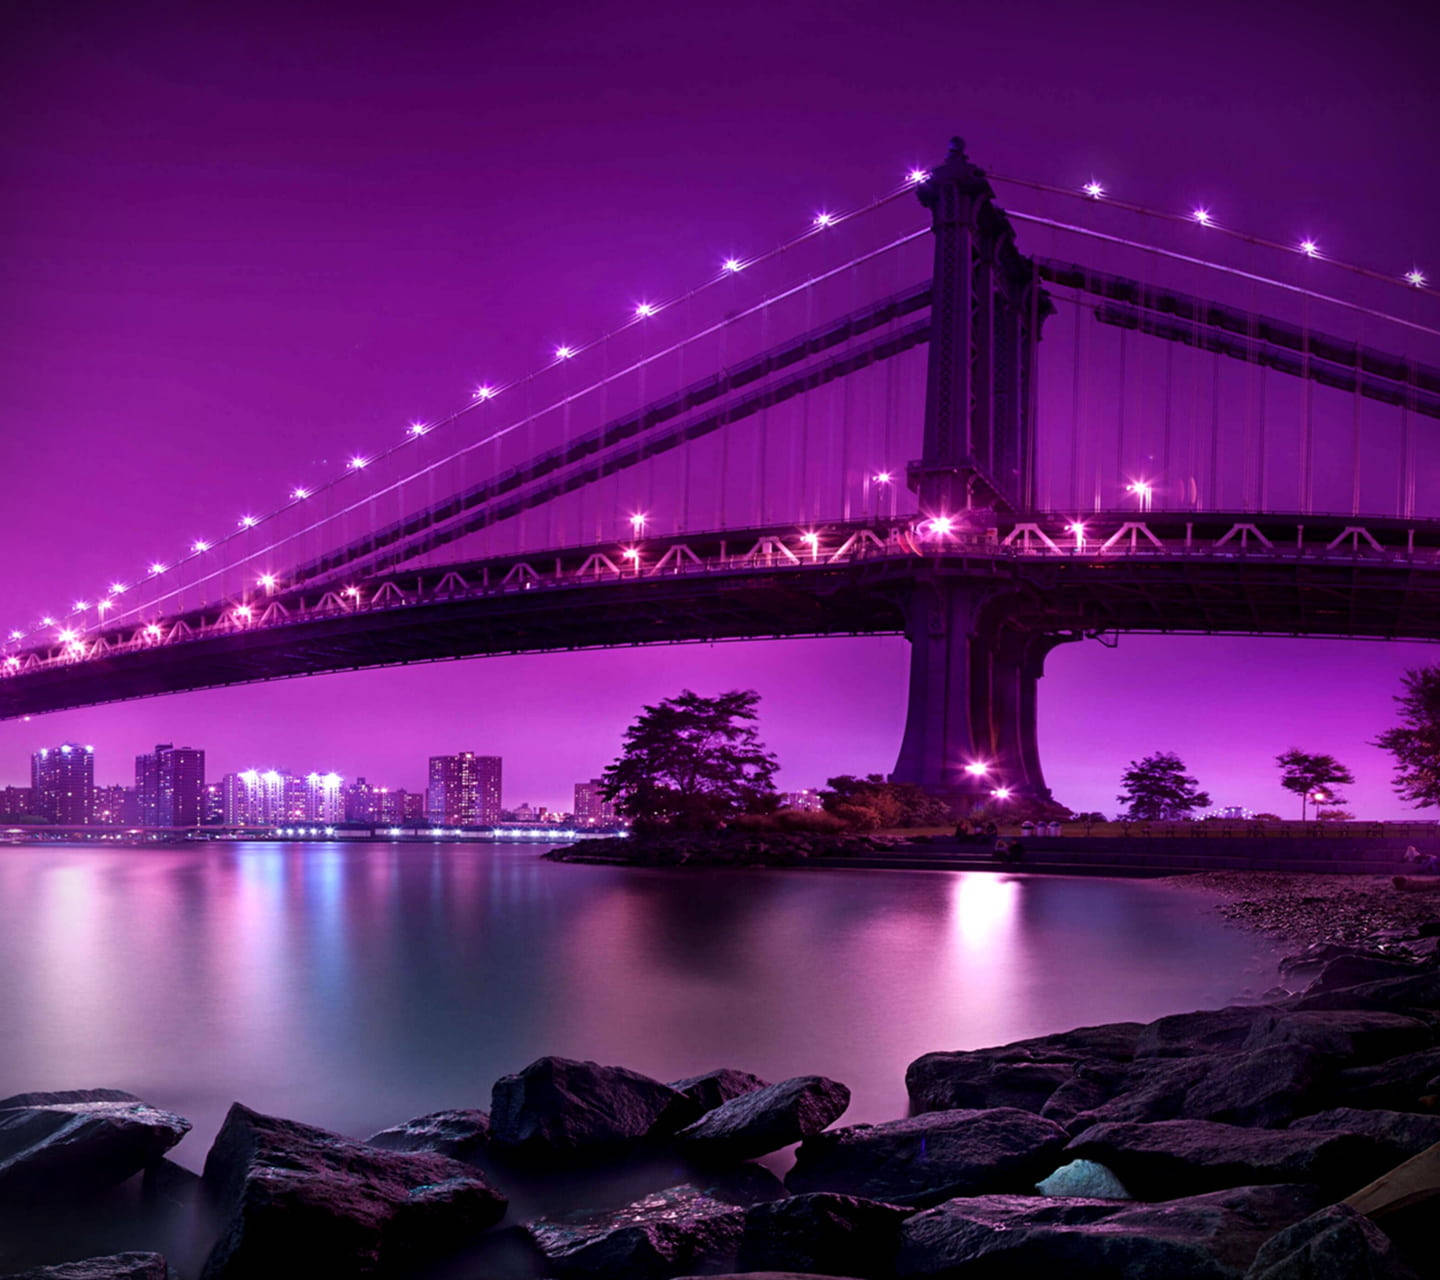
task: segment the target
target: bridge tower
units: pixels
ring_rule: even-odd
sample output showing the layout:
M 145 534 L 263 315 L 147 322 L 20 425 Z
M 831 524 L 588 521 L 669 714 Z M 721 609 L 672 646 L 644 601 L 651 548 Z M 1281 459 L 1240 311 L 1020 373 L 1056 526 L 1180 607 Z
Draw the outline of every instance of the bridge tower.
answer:
M 1033 262 L 1015 248 L 1014 230 L 987 179 L 956 138 L 946 159 L 918 188 L 919 200 L 931 211 L 934 248 L 930 337 L 922 457 L 906 471 L 923 520 L 947 516 L 958 540 L 985 536 L 995 510 L 1024 511 L 1034 502 L 1035 442 L 1034 376 L 1036 347 L 1044 320 L 1053 310 Z M 1018 799 L 1050 799 L 1038 758 L 1035 695 L 1045 656 L 1062 638 L 1017 628 L 1007 621 L 1006 586 L 948 573 L 939 559 L 930 572 L 917 573 L 905 603 L 911 665 L 906 730 L 892 779 L 919 784 L 963 808 L 1004 786 Z

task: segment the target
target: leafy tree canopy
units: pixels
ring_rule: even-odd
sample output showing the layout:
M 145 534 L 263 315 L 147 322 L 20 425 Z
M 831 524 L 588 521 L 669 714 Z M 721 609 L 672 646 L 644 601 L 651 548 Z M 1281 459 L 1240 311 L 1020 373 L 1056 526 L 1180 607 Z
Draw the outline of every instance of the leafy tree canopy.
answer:
M 1212 804 L 1209 794 L 1198 790 L 1197 779 L 1186 774 L 1184 763 L 1176 753 L 1158 752 L 1130 764 L 1122 779 L 1123 792 L 1116 797 L 1131 820 L 1174 820 L 1188 817 L 1193 810 L 1207 808 Z
M 1394 697 L 1399 709 L 1400 724 L 1382 734 L 1374 743 L 1395 757 L 1393 788 L 1406 801 L 1420 807 L 1440 806 L 1440 665 L 1408 670 L 1402 678 L 1402 693 Z
M 883 828 L 936 826 L 948 825 L 951 820 L 949 807 L 916 785 L 888 782 L 881 774 L 872 774 L 862 778 L 847 774 L 827 779 L 827 789 L 821 792 L 821 801 L 825 810 L 846 822 L 849 826 L 863 830 Z
M 601 790 L 623 815 L 640 824 L 668 825 L 689 829 L 711 829 L 740 814 L 770 811 L 777 801 L 772 779 L 779 763 L 760 741 L 755 725 L 759 694 L 752 690 L 735 690 L 708 698 L 685 689 L 680 695 L 646 707 L 625 733 L 621 755 L 604 770 Z
M 1331 755 L 1307 753 L 1293 747 L 1275 758 L 1281 770 L 1281 786 L 1301 797 L 1303 821 L 1308 801 L 1314 799 L 1318 808 L 1322 805 L 1341 805 L 1345 798 L 1334 789 L 1337 785 L 1354 783 L 1355 779 L 1350 771 Z

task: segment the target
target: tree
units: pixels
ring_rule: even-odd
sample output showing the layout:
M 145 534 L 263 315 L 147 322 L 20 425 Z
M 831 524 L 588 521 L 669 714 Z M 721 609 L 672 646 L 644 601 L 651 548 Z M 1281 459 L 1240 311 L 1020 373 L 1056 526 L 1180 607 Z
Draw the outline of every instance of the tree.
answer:
M 904 827 L 948 826 L 952 820 L 948 806 L 916 785 L 887 782 L 881 774 L 872 774 L 862 779 L 851 775 L 841 775 L 827 780 L 827 789 L 820 794 L 824 810 L 843 820 L 847 825 L 863 830 Z
M 1197 789 L 1197 779 L 1186 775 L 1184 762 L 1174 753 L 1159 751 L 1139 761 L 1132 761 L 1122 778 L 1123 791 L 1117 798 L 1131 820 L 1169 820 L 1189 817 L 1191 810 L 1210 807 L 1211 800 L 1208 794 Z
M 1384 732 L 1374 744 L 1391 753 L 1395 760 L 1394 789 L 1404 800 L 1420 807 L 1440 806 L 1440 665 L 1407 670 L 1402 679 L 1403 692 L 1394 698 L 1400 709 L 1400 725 Z
M 1344 803 L 1344 797 L 1334 790 L 1336 784 L 1353 784 L 1355 780 L 1349 769 L 1342 765 L 1332 755 L 1307 753 L 1292 747 L 1275 758 L 1282 772 L 1281 783 L 1283 788 L 1299 795 L 1302 806 L 1302 821 L 1305 821 L 1307 801 L 1314 799 L 1317 809 L 1323 804 L 1339 805 Z
M 772 780 L 779 763 L 763 746 L 756 730 L 758 692 L 735 690 L 709 699 L 686 689 L 680 695 L 646 707 L 625 733 L 621 755 L 604 770 L 601 791 L 623 814 L 639 824 L 670 825 L 693 829 L 710 829 L 739 814 L 773 810 L 777 800 Z

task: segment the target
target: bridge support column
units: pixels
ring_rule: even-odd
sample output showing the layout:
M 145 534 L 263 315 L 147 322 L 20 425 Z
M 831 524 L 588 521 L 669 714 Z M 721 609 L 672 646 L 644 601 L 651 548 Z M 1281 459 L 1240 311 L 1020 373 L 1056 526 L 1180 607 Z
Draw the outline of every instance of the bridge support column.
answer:
M 1016 802 L 1052 800 L 1040 763 L 1036 719 L 1037 686 L 1049 650 L 1070 637 L 1008 628 L 990 587 L 932 581 L 917 584 L 906 606 L 906 634 L 912 646 L 906 728 L 892 780 L 920 785 L 962 810 L 990 800 L 993 789 L 1008 788 Z M 985 773 L 971 773 L 966 766 L 985 764 Z

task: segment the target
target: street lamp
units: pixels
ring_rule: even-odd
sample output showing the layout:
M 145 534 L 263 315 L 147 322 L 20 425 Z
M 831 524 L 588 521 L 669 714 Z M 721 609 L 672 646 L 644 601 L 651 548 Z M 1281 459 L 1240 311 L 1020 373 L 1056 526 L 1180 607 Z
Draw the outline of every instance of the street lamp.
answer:
M 1136 495 L 1140 511 L 1150 511 L 1152 507 L 1153 487 L 1145 481 L 1136 481 L 1127 485 L 1127 492 Z

